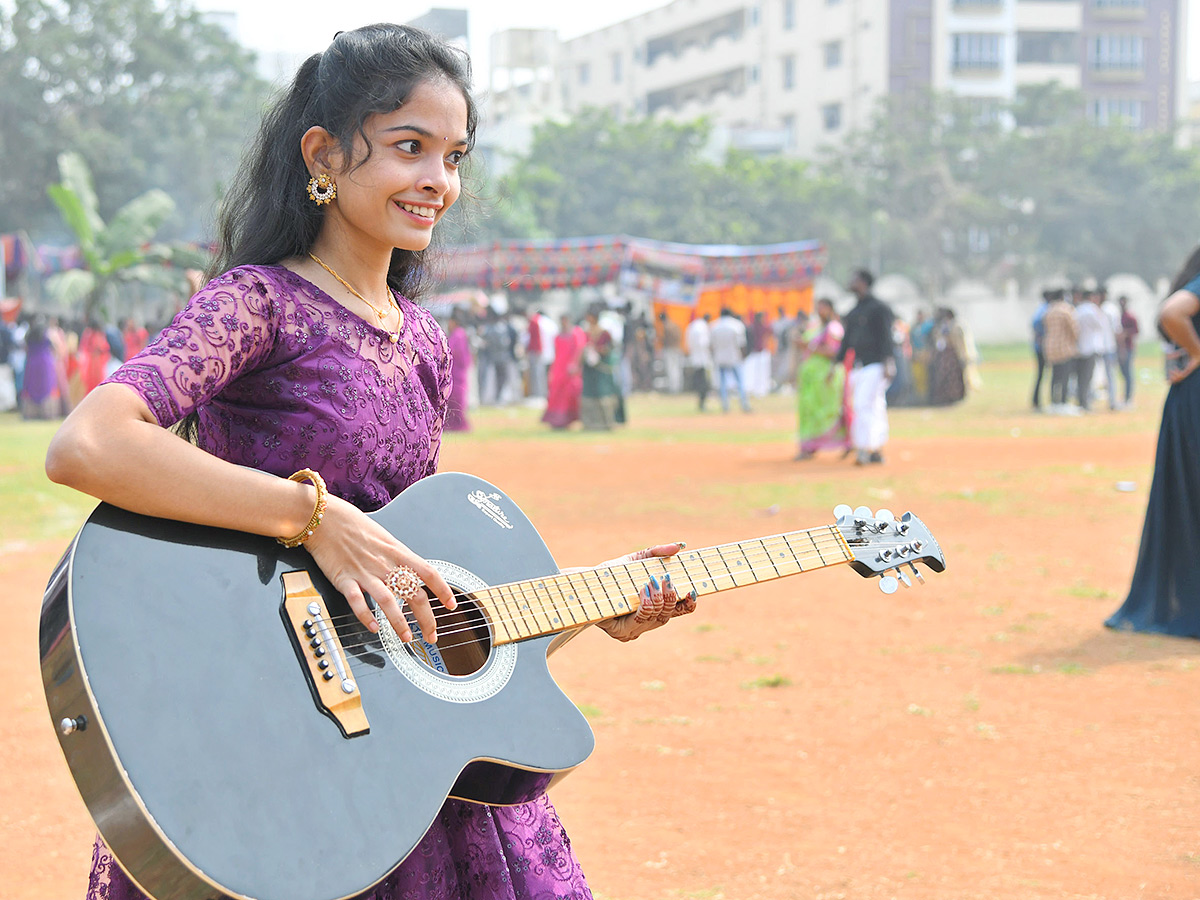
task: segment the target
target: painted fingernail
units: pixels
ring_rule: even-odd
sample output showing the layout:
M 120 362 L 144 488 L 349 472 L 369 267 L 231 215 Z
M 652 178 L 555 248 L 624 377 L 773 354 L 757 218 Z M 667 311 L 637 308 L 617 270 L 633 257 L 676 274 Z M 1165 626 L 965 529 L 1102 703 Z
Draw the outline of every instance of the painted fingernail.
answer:
M 663 586 L 671 584 L 671 578 L 669 573 L 665 573 L 663 580 Z
M 684 541 L 677 541 L 675 542 L 680 550 L 687 548 L 687 543 Z
M 691 601 L 695 601 L 698 600 L 698 595 L 697 591 L 693 589 L 690 594 Z
M 650 583 L 656 591 L 661 587 L 658 581 L 652 574 L 650 577 Z

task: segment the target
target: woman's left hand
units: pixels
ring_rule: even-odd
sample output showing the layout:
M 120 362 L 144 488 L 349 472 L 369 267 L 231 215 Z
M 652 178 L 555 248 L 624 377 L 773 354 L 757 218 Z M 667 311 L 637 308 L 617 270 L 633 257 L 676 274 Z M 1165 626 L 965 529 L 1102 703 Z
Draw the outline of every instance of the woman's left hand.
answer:
M 668 574 L 660 581 L 652 576 L 650 582 L 645 585 L 639 593 L 639 608 L 634 612 L 599 623 L 599 627 L 618 640 L 627 641 L 635 639 L 644 633 L 662 626 L 672 618 L 694 612 L 697 606 L 697 596 L 695 590 L 680 597 Z M 673 556 L 685 547 L 683 543 L 676 542 L 647 548 L 603 564 L 614 565 L 652 558 L 664 558 Z

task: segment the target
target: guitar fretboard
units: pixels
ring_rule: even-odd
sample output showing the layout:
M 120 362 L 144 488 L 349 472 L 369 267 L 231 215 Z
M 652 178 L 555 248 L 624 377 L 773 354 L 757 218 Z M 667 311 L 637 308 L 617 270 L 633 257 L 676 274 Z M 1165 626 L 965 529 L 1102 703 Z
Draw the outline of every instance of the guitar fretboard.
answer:
M 639 592 L 652 576 L 661 581 L 667 574 L 681 599 L 694 590 L 699 596 L 851 562 L 853 555 L 837 526 L 828 526 L 695 550 L 686 549 L 675 556 L 643 560 L 490 587 L 473 595 L 492 617 L 495 645 L 555 633 L 627 614 L 639 608 Z

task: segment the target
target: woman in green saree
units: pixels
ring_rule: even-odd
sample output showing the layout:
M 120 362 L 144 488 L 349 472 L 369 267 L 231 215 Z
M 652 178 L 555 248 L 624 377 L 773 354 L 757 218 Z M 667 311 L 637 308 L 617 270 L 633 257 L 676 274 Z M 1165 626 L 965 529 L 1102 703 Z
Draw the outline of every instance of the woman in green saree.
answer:
M 798 450 L 795 460 L 810 460 L 818 450 L 839 450 L 846 454 L 851 448 L 849 433 L 850 412 L 846 389 L 846 371 L 851 362 L 848 358 L 843 365 L 835 361 L 845 332 L 830 300 L 823 298 L 817 302 L 815 320 L 810 318 L 807 328 L 796 328 L 795 346 L 797 362 L 798 432 Z

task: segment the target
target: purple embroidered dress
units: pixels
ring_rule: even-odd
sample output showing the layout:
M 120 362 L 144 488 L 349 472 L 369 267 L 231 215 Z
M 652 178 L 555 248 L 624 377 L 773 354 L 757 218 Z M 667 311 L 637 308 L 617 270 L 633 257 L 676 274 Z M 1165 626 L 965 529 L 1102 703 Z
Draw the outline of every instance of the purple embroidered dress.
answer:
M 444 416 L 451 385 L 451 362 L 446 340 L 430 313 L 398 295 L 405 325 L 395 345 L 384 331 L 355 315 L 305 279 L 280 266 L 244 266 L 216 278 L 197 293 L 167 329 L 108 379 L 136 390 L 161 425 L 169 426 L 195 410 L 199 420 L 199 446 L 218 457 L 283 476 L 306 466 L 321 471 L 331 492 L 368 511 L 378 509 L 414 482 L 436 471 Z M 370 900 L 589 900 L 592 896 L 554 809 L 545 797 L 528 804 L 500 809 L 448 799 L 422 842 L 390 876 L 360 897 Z M 133 885 L 98 838 L 95 846 L 87 900 L 143 900 L 144 895 Z

